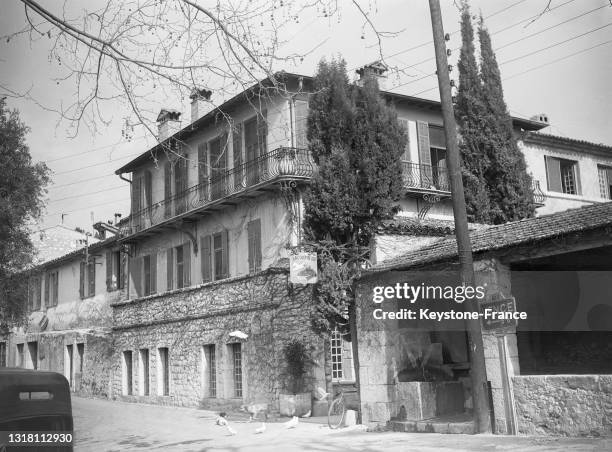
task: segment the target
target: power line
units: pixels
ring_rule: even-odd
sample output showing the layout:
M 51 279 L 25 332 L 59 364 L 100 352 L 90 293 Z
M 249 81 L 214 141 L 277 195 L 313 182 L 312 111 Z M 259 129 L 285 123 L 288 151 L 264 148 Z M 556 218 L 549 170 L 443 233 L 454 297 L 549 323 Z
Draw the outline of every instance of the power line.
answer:
M 42 216 L 44 218 L 56 215 L 67 214 L 90 209 L 94 207 L 96 207 L 128 201 L 128 199 L 123 198 L 101 203 L 92 205 L 82 208 L 75 209 L 69 210 L 68 211 L 64 210 L 56 212 Z
M 51 163 L 53 162 L 71 158 L 77 156 L 94 152 L 104 149 L 130 143 L 131 142 L 127 142 L 123 143 L 120 142 L 116 143 L 107 145 L 81 152 L 66 156 L 56 158 L 48 160 L 44 160 L 45 163 Z M 147 137 L 143 136 L 134 139 L 133 141 L 138 141 Z
M 123 186 L 118 186 L 100 190 L 92 192 L 79 194 L 66 197 L 58 199 L 50 200 L 50 203 L 58 202 L 66 200 L 84 197 L 86 196 L 98 194 L 110 191 L 118 190 L 119 189 L 126 188 L 126 185 L 121 185 Z
M 120 157 L 116 159 L 112 159 L 107 161 L 89 165 L 69 170 L 57 173 L 54 173 L 54 175 L 61 175 L 70 173 L 81 170 L 111 163 L 115 162 L 119 160 L 140 155 L 143 152 L 136 152 L 138 153 L 128 154 Z
M 103 175 L 91 178 L 79 180 L 73 182 L 60 185 L 53 185 L 49 187 L 49 189 L 53 189 L 62 188 L 68 186 L 75 185 L 81 183 L 87 182 L 104 178 L 112 176 L 116 176 L 114 172 L 109 174 Z

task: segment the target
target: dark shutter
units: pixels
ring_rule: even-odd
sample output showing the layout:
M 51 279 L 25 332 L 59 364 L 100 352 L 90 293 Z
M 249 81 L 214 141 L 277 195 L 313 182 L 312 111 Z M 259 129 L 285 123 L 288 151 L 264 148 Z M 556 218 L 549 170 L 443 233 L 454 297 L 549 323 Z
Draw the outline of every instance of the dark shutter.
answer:
M 573 170 L 575 177 L 575 184 L 576 188 L 575 189 L 575 193 L 576 195 L 580 195 L 582 194 L 581 187 L 581 183 L 579 167 L 578 161 L 573 164 Z
M 95 258 L 93 258 L 88 264 L 88 273 L 87 277 L 88 281 L 88 296 L 94 296 L 95 294 Z
M 547 178 L 547 187 L 548 191 L 562 192 L 561 174 L 560 167 L 560 160 L 549 156 L 545 156 L 545 163 Z
M 421 165 L 431 165 L 430 141 L 429 136 L 429 126 L 427 122 L 417 121 L 418 140 L 419 156 Z
M 171 216 L 172 212 L 172 205 L 171 201 L 172 193 L 172 165 L 168 162 L 164 167 L 164 216 L 167 218 Z
M 81 299 L 85 298 L 85 264 L 84 262 L 80 262 L 80 269 L 79 290 L 79 294 Z
M 308 101 L 296 100 L 294 104 L 295 120 L 295 146 L 298 148 L 304 149 L 308 147 L 307 138 L 307 129 L 308 107 Z
M 228 230 L 223 230 L 222 233 L 222 278 L 226 278 L 229 277 L 229 251 L 228 234 Z
M 56 271 L 54 277 L 53 296 L 53 300 L 54 306 L 58 304 L 59 284 L 59 271 Z
M 174 255 L 172 246 L 166 250 L 167 268 L 167 290 L 173 290 L 174 268 Z
M 183 287 L 189 287 L 191 284 L 190 278 L 191 274 L 191 270 L 190 266 L 191 262 L 191 249 L 190 242 L 186 242 L 188 243 L 183 244 Z
M 199 195 L 201 201 L 205 201 L 208 200 L 208 169 L 207 148 L 206 143 L 200 143 L 198 146 L 198 173 Z
M 124 289 L 125 287 L 126 272 L 127 260 L 127 254 L 120 251 L 117 253 L 118 261 L 118 268 L 119 266 L 118 275 L 118 283 L 120 289 Z
M 250 221 L 247 226 L 248 238 L 248 252 L 249 272 L 254 273 L 260 271 L 262 258 L 261 251 L 261 223 L 260 219 L 255 219 L 257 220 Z
M 406 139 L 406 147 L 405 145 L 404 151 L 401 157 L 402 160 L 405 161 L 409 162 L 410 160 L 409 143 L 409 124 L 408 120 L 404 119 L 398 119 L 399 124 L 403 131 L 405 135 Z
M 259 152 L 259 155 L 262 155 L 267 152 L 267 137 L 268 133 L 267 122 L 267 111 L 263 110 L 260 118 L 258 116 L 257 132 Z
M 201 237 L 200 249 L 201 261 L 201 274 L 203 282 L 210 282 L 212 279 L 211 252 L 211 235 Z
M 46 272 L 45 277 L 45 285 L 44 294 L 45 306 L 49 306 L 51 304 L 49 303 L 50 297 L 50 274 Z
M 152 175 L 151 171 L 147 170 L 146 170 L 144 174 L 144 192 L 145 204 L 145 208 L 150 208 L 152 205 Z
M 106 266 L 106 287 L 108 292 L 112 291 L 114 289 L 113 287 L 113 283 L 112 279 L 113 275 L 113 252 L 111 251 L 107 251 L 106 254 L 105 264 Z
M 153 294 L 157 292 L 157 253 L 154 253 L 150 255 L 150 294 Z

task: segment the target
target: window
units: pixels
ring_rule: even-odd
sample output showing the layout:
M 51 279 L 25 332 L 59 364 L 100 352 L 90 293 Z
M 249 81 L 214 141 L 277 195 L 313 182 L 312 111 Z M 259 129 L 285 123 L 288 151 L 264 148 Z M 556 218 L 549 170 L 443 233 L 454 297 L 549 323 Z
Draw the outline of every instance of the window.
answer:
M 598 177 L 600 193 L 600 196 L 605 199 L 612 199 L 612 167 L 598 166 Z
M 139 395 L 146 396 L 150 395 L 150 374 L 149 353 L 149 349 L 139 349 Z
M 16 367 L 23 367 L 25 363 L 24 354 L 24 344 L 22 343 L 16 345 Z
M 123 395 L 133 395 L 133 370 L 132 351 L 123 351 Z
M 410 159 L 409 134 L 409 123 L 407 119 L 398 119 L 399 124 L 402 129 L 403 130 L 406 137 L 406 145 L 404 149 L 404 151 L 401 157 L 401 160 L 405 162 L 410 162 L 411 158 Z
M 210 158 L 210 183 L 211 199 L 218 199 L 225 195 L 226 191 L 227 151 L 227 144 L 228 134 L 223 134 L 209 142 L 208 146 Z
M 190 266 L 191 262 L 191 247 L 189 242 L 188 242 L 173 249 L 174 261 L 174 266 L 176 270 L 176 288 L 190 287 L 191 283 L 190 280 L 191 270 Z
M 234 397 L 239 398 L 243 396 L 242 366 L 242 356 L 241 343 L 234 343 L 230 344 L 232 363 L 232 373 L 233 381 Z
M 163 347 L 158 349 L 158 360 L 157 381 L 158 395 L 163 396 L 169 396 L 169 357 L 168 348 Z
M 84 343 L 77 343 L 77 349 L 78 363 L 77 367 L 78 369 L 78 373 L 81 374 L 83 373 L 84 363 Z
M 144 295 L 147 296 L 156 293 L 157 265 L 157 255 L 155 254 L 143 256 L 143 272 L 142 279 L 143 283 Z
M 29 368 L 36 370 L 38 367 L 38 346 L 37 342 L 33 341 L 35 342 L 28 342 L 28 349 L 30 361 L 30 365 Z
M 91 297 L 95 295 L 95 257 L 86 262 L 80 262 L 80 297 L 82 298 Z
M 213 398 L 217 398 L 217 392 L 216 375 L 217 371 L 216 360 L 216 349 L 214 344 L 212 344 L 203 346 L 203 367 L 204 393 L 206 397 Z
M 49 307 L 53 306 L 57 306 L 58 302 L 58 290 L 59 286 L 58 282 L 59 278 L 59 273 L 56 269 L 56 271 L 47 272 L 45 276 L 45 285 L 44 289 L 45 295 L 45 306 Z
M 42 280 L 39 274 L 30 278 L 29 291 L 30 308 L 33 312 L 41 309 L 41 300 Z
M 332 373 L 332 381 L 354 381 L 354 374 L 352 350 L 352 343 L 347 339 L 348 335 L 344 337 L 339 331 L 334 331 L 331 336 L 330 345 L 331 351 Z
M 119 250 L 115 251 L 108 251 L 106 254 L 106 281 L 107 291 L 109 292 L 124 288 L 125 280 L 124 264 L 122 256 Z
M 68 344 L 70 345 L 66 345 L 66 349 L 64 369 L 64 374 L 68 380 L 71 388 L 74 388 L 74 359 L 73 344 Z
M 547 185 L 548 191 L 577 195 L 580 195 L 580 186 L 579 179 L 578 164 L 576 161 L 546 156 L 545 157 L 545 162 L 547 177 Z
M 208 162 L 207 143 L 200 143 L 197 148 L 198 150 L 198 173 L 199 197 L 201 201 L 208 201 Z
M 295 146 L 300 149 L 304 149 L 308 147 L 307 136 L 308 103 L 307 101 L 299 100 L 294 100 L 295 122 Z
M 226 230 L 218 233 L 201 237 L 201 262 L 202 282 L 208 282 L 215 280 L 225 279 L 229 277 L 229 268 L 228 231 Z
M 7 346 L 6 342 L 0 342 L 0 367 L 6 367 L 7 365 Z
M 185 192 L 187 189 L 187 157 L 184 155 L 178 158 L 174 165 L 174 195 L 172 198 L 175 204 L 175 215 L 178 215 L 186 211 L 186 199 Z
M 247 225 L 248 241 L 248 253 L 249 273 L 253 273 L 261 271 L 262 260 L 261 237 L 261 223 L 260 219 L 250 221 Z
M 267 112 L 263 110 L 262 114 L 252 118 L 244 122 L 244 137 L 246 168 L 246 183 L 248 187 L 259 182 L 263 176 L 267 173 L 267 163 L 266 159 L 257 159 L 267 152 L 267 123 L 266 118 Z

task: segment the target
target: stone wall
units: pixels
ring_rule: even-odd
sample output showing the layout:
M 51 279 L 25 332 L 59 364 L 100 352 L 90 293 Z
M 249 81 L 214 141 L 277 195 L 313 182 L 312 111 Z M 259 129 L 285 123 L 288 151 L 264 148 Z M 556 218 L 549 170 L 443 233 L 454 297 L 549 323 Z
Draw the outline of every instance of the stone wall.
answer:
M 512 378 L 518 423 L 519 433 L 574 436 L 612 436 L 612 375 L 549 375 L 547 376 L 516 376 Z
M 244 403 L 271 403 L 274 410 L 278 408 L 278 396 L 287 389 L 283 348 L 292 339 L 299 339 L 309 348 L 312 359 L 305 380 L 304 391 L 310 391 L 317 386 L 325 387 L 323 341 L 310 329 L 310 315 L 312 307 L 310 287 L 292 287 L 288 282 L 288 272 L 283 269 L 269 269 L 254 276 L 238 277 L 148 297 L 113 304 L 114 318 L 113 397 L 131 401 L 187 406 L 200 406 L 213 409 L 234 407 Z M 235 397 L 233 382 L 233 365 L 230 346 L 234 343 L 241 343 L 242 351 L 243 397 Z M 203 349 L 204 345 L 215 345 L 217 397 L 209 398 L 207 366 Z M 167 347 L 169 356 L 169 396 L 159 395 L 162 385 L 158 349 Z M 139 354 L 142 349 L 149 349 L 149 383 L 150 395 L 144 395 L 143 366 Z M 132 351 L 132 373 L 133 395 L 126 395 L 126 367 L 124 351 Z M 231 337 L 229 333 L 237 330 L 246 333 L 249 337 L 244 341 Z

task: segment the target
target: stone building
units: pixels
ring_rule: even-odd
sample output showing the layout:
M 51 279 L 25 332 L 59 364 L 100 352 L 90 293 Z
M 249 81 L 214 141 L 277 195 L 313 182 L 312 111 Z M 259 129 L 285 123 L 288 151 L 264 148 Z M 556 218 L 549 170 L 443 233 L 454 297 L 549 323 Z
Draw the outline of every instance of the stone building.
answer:
M 476 229 L 471 232 L 477 286 L 483 287 L 486 295 L 479 303 L 481 311 L 488 306 L 495 310 L 510 309 L 507 303 L 514 297 L 517 312 L 525 312 L 526 319 L 513 322 L 481 321 L 487 373 L 491 396 L 493 429 L 498 433 L 560 434 L 576 436 L 612 433 L 612 416 L 610 412 L 612 381 L 612 306 L 609 300 L 609 288 L 612 281 L 612 201 L 505 224 Z M 451 235 L 373 266 L 358 283 L 356 312 L 358 371 L 363 423 L 391 423 L 395 429 L 413 431 L 468 432 L 461 425 L 437 420 L 440 416 L 467 412 L 472 407 L 469 374 L 470 366 L 464 322 L 460 320 L 421 318 L 420 308 L 439 312 L 462 311 L 460 305 L 439 295 L 413 304 L 395 293 L 381 303 L 375 303 L 376 287 L 394 287 L 399 284 L 453 287 L 459 283 L 456 240 Z M 416 317 L 382 318 L 382 312 L 396 312 L 402 309 L 416 309 Z
M 125 283 L 125 263 L 115 236 L 101 241 L 61 226 L 39 232 L 33 242 L 39 251 L 36 265 L 28 270 L 29 282 L 27 303 L 29 314 L 25 325 L 14 328 L 0 340 L 0 347 L 3 351 L 4 361 L 0 365 L 54 371 L 65 375 L 73 391 L 79 394 L 108 397 L 110 388 L 110 360 L 112 344 L 111 331 L 112 314 L 110 303 L 125 297 L 122 293 Z

